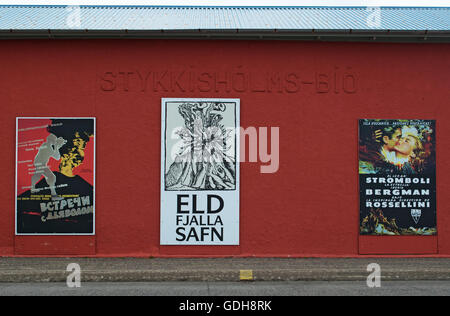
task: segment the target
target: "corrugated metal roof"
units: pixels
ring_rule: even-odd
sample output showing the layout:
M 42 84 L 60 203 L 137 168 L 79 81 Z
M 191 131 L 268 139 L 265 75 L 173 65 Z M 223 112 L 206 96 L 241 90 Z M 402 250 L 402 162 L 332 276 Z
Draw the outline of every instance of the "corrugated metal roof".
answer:
M 112 31 L 116 30 L 145 31 L 222 30 L 296 31 L 307 30 L 380 30 L 403 31 L 442 31 L 446 32 L 450 30 L 450 8 L 435 7 L 431 8 L 413 7 L 383 7 L 377 12 L 372 9 L 364 7 L 193 7 L 157 6 L 80 6 L 75 8 L 64 6 L 0 6 L 0 31 L 43 30 L 98 30 Z M 379 20 L 376 19 L 379 12 Z

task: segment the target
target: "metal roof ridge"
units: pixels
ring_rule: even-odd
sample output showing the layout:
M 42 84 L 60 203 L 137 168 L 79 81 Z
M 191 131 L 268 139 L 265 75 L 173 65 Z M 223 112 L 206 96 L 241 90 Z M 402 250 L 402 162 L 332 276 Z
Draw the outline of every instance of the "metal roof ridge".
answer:
M 134 8 L 138 9 L 145 8 L 151 9 L 160 8 L 193 8 L 204 9 L 208 8 L 219 9 L 365 9 L 368 7 L 377 7 L 383 9 L 416 9 L 420 10 L 433 9 L 438 9 L 449 10 L 450 6 L 220 6 L 216 5 L 212 6 L 204 5 L 132 5 L 63 5 L 33 4 L 9 5 L 1 4 L 0 8 L 4 7 L 15 8 L 65 8 L 69 6 L 77 6 L 83 8 L 109 8 L 113 9 L 118 8 Z

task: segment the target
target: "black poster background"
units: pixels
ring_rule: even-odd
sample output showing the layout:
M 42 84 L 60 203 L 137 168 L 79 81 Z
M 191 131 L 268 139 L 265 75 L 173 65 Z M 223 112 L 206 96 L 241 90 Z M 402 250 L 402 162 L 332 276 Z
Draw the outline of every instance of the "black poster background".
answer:
M 360 235 L 436 235 L 436 205 L 435 120 L 359 120 L 359 175 L 360 197 Z M 402 165 L 397 160 L 392 161 L 389 157 L 394 157 L 395 149 L 386 155 L 381 154 L 384 145 L 383 136 L 387 136 L 400 128 L 401 134 L 392 135 L 392 141 L 398 136 L 397 146 L 403 142 L 407 136 L 416 135 L 421 145 L 420 149 Z

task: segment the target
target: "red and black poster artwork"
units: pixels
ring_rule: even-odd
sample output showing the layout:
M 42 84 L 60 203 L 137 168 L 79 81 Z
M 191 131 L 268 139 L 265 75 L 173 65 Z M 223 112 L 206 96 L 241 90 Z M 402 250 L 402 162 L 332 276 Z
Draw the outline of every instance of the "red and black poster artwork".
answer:
M 91 235 L 95 234 L 94 216 L 95 148 L 95 118 L 17 118 L 16 127 L 16 235 Z

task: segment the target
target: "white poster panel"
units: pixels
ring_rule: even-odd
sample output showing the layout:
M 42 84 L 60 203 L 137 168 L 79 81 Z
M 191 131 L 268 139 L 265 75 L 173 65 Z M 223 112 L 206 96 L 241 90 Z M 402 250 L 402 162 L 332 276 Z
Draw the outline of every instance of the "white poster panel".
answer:
M 161 205 L 160 240 L 161 245 L 239 245 L 239 104 L 239 99 L 184 99 L 164 98 L 162 102 L 161 165 Z

